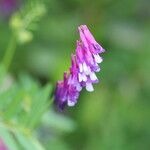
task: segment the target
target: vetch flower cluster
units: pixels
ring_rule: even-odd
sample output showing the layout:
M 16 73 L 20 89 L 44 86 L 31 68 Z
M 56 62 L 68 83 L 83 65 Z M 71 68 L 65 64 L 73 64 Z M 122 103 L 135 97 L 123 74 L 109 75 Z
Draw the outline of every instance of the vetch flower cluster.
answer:
M 69 72 L 64 72 L 64 77 L 63 81 L 58 81 L 57 84 L 55 92 L 55 102 L 59 109 L 62 110 L 65 106 L 66 105 L 70 106 L 74 106 L 77 102 L 80 92 L 81 91 L 83 87 L 85 87 L 87 91 L 91 92 L 94 91 L 93 85 L 91 84 L 96 83 L 100 82 L 99 81 L 95 73 L 100 71 L 100 68 L 98 64 L 102 62 L 103 60 L 101 56 L 98 55 L 106 51 L 101 47 L 101 45 L 97 43 L 95 39 L 89 30 L 86 25 L 82 25 L 78 27 L 78 29 L 80 36 L 80 40 L 77 41 L 76 46 L 76 55 L 72 54 L 71 57 L 71 66 Z

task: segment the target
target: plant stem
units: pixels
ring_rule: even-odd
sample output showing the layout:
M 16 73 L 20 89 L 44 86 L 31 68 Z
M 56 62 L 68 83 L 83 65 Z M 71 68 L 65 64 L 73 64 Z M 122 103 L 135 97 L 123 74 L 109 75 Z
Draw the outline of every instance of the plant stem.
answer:
M 8 45 L 8 49 L 7 47 L 3 60 L 3 62 L 6 68 L 6 70 L 8 70 L 10 66 L 15 52 L 16 46 L 16 39 L 14 35 L 13 34 Z

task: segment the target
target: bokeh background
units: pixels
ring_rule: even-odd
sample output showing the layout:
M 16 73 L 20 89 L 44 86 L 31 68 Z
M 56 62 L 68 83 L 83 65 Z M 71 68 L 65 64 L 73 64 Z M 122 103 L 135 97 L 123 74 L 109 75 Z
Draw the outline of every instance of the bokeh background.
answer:
M 44 6 L 45 12 L 43 16 L 36 22 L 37 28 L 32 31 L 32 35 L 27 35 L 27 43 L 25 37 L 25 43 L 23 38 L 23 42 L 16 45 L 16 49 L 9 70 L 9 74 L 16 80 L 18 80 L 18 75 L 23 72 L 28 74 L 39 82 L 43 86 L 49 82 L 54 88 L 56 81 L 63 79 L 63 72 L 69 68 L 70 64 L 70 55 L 75 52 L 76 44 L 76 40 L 80 38 L 76 28 L 82 24 L 86 24 L 90 29 L 98 42 L 107 50 L 103 56 L 104 60 L 101 66 L 101 72 L 97 74 L 101 84 L 94 85 L 95 90 L 92 94 L 83 90 L 76 106 L 72 108 L 67 108 L 61 113 L 57 111 L 53 105 L 49 108 L 51 114 L 44 116 L 42 124 L 34 131 L 39 135 L 39 140 L 47 150 L 150 150 L 150 69 L 150 8 L 150 0 L 62 0 L 46 0 L 41 2 Z M 13 0 L 10 7 L 2 7 L 6 1 L 9 3 L 11 0 L 0 0 L 0 58 L 2 60 L 12 34 L 15 30 L 11 28 L 10 21 L 13 15 L 22 9 L 26 5 L 27 1 L 19 1 Z M 49 117 L 50 123 L 46 122 Z M 19 38 L 22 40 L 24 34 Z

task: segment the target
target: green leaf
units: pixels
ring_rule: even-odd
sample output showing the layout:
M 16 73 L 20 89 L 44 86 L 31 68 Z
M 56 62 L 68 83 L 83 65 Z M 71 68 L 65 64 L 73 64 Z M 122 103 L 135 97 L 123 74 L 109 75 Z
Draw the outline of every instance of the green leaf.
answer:
M 0 94 L 0 110 L 4 112 L 5 111 L 8 109 L 8 105 L 11 103 L 13 98 L 15 97 L 18 90 L 17 87 L 17 86 L 14 82 L 13 86 L 6 90 L 1 93 Z
M 33 101 L 32 107 L 28 120 L 28 125 L 31 129 L 32 128 L 41 120 L 42 115 L 44 112 L 48 107 L 50 102 L 48 101 L 49 99 L 50 93 L 52 89 L 51 85 L 48 85 L 46 86 L 42 89 L 41 89 L 36 93 L 34 103 Z
M 0 126 L 0 135 L 4 141 L 6 145 L 8 148 L 8 149 L 13 150 L 19 150 L 19 148 L 14 138 L 13 137 L 13 136 L 6 128 L 1 125 Z
M 42 117 L 47 109 L 48 109 L 50 103 L 49 98 L 51 94 L 52 87 L 49 84 L 43 87 L 42 87 L 34 80 L 27 75 L 23 74 L 22 74 L 19 82 L 14 82 L 9 89 L 8 89 L 0 94 L 0 100 L 1 98 L 0 105 L 0 118 L 2 122 L 2 124 L 5 129 L 5 131 L 0 125 L 0 136 L 5 137 L 4 140 L 8 142 L 5 144 L 8 144 L 10 149 L 13 150 L 21 150 L 19 149 L 28 150 L 44 150 L 43 146 L 38 141 L 35 136 L 34 138 L 33 130 L 38 123 L 42 120 Z M 11 148 L 14 147 L 14 149 Z
M 10 104 L 8 106 L 9 110 L 8 108 L 4 114 L 4 118 L 7 120 L 11 119 L 11 117 L 15 116 L 18 111 L 20 108 L 22 98 L 23 94 L 23 92 L 22 91 L 18 91 L 18 92 L 14 98 L 12 98 L 12 100 Z
M 18 141 L 24 150 L 44 150 L 44 149 L 41 144 L 40 144 L 35 140 L 33 140 L 33 137 L 26 135 L 23 134 L 17 131 L 16 133 L 15 131 L 15 135 Z

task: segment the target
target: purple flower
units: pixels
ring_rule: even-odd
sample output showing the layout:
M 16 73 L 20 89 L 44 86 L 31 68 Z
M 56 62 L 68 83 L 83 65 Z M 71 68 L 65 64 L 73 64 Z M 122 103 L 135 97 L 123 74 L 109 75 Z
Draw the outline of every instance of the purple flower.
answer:
M 20 4 L 20 0 L 0 0 L 0 15 L 5 16 L 3 17 L 8 17 L 17 9 Z
M 97 43 L 95 39 L 89 30 L 86 25 L 82 25 L 78 27 L 79 33 L 80 33 L 80 37 L 83 43 L 86 47 L 86 48 L 89 47 L 91 52 L 91 53 L 96 54 L 105 52 L 105 51 L 101 46 L 101 45 Z
M 86 25 L 82 25 L 78 27 L 78 28 L 80 36 L 80 40 L 77 41 L 76 46 L 77 44 L 76 51 L 76 55 L 72 54 L 71 59 L 71 66 L 69 72 L 69 73 L 64 72 L 64 80 L 62 81 L 58 81 L 57 84 L 55 92 L 55 102 L 59 108 L 59 109 L 63 109 L 65 105 L 72 106 L 74 106 L 77 102 L 80 92 L 81 91 L 83 87 L 85 87 L 87 91 L 91 92 L 94 91 L 93 85 L 91 84 L 96 83 L 100 82 L 99 81 L 95 73 L 100 71 L 100 68 L 98 64 L 102 62 L 104 60 L 98 55 L 106 51 L 96 42 L 96 41 L 93 36 L 90 32 Z
M 78 81 L 77 75 L 78 71 L 77 65 L 76 62 L 75 55 L 72 55 L 72 66 L 70 68 L 70 73 L 64 72 L 64 80 L 62 81 L 58 81 L 57 84 L 55 94 L 55 101 L 60 110 L 62 110 L 66 104 L 69 106 L 74 106 L 76 103 L 79 96 L 79 92 L 83 89 L 82 88 L 79 82 Z
M 99 71 L 100 69 L 96 62 L 95 61 L 90 51 L 81 45 L 82 43 L 78 41 L 77 42 L 76 54 L 77 56 L 77 62 L 79 67 L 78 74 L 78 80 L 81 84 L 82 86 L 86 86 L 86 88 L 88 91 L 92 91 L 94 90 L 92 84 L 93 83 L 97 83 L 98 81 L 98 80 L 94 72 L 95 71 Z

